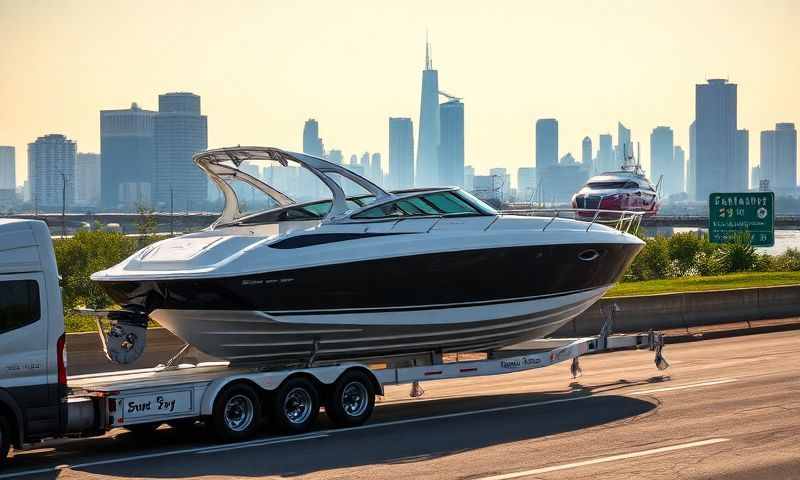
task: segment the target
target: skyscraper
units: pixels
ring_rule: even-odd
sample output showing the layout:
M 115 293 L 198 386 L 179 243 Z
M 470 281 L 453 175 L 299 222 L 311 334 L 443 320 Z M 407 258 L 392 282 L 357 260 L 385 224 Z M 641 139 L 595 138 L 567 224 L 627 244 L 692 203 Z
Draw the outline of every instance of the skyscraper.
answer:
M 764 180 L 768 180 L 771 188 L 775 187 L 775 181 L 776 167 L 775 162 L 776 158 L 775 153 L 775 130 L 767 130 L 760 133 L 760 166 L 759 173 L 760 177 L 757 181 Z
M 749 185 L 748 178 L 750 170 L 749 163 L 749 132 L 745 129 L 736 130 L 735 144 L 734 181 L 736 186 L 743 189 L 742 191 L 746 191 Z
M 452 99 L 440 105 L 440 128 L 439 167 L 439 183 L 445 185 L 464 186 L 464 104 L 457 99 Z
M 322 140 L 319 135 L 319 126 L 317 120 L 314 119 L 310 119 L 305 122 L 303 132 L 303 153 L 319 157 L 322 157 L 324 149 Z
M 694 121 L 690 124 L 689 133 L 690 140 L 689 151 L 689 158 L 687 166 L 686 183 L 686 190 L 690 200 L 697 200 L 696 191 L 697 193 L 696 185 L 696 158 L 697 154 L 696 137 L 696 121 Z
M 711 192 L 744 191 L 747 187 L 746 183 L 742 184 L 743 180 L 747 178 L 747 172 L 743 173 L 737 171 L 743 167 L 736 164 L 737 98 L 737 86 L 722 79 L 710 79 L 707 84 L 696 85 L 695 110 L 695 131 L 696 152 L 693 151 L 696 187 L 696 200 L 706 202 Z
M 203 208 L 207 201 L 209 190 L 207 178 L 192 162 L 192 156 L 196 153 L 207 149 L 207 117 L 201 114 L 201 98 L 197 95 L 185 92 L 159 94 L 159 109 L 154 125 L 156 157 L 155 174 L 155 201 L 157 209 L 170 209 L 171 202 L 176 210 L 189 210 Z
M 101 162 L 100 174 L 101 200 L 102 206 L 107 209 L 126 208 L 126 191 L 143 192 L 138 200 L 150 205 L 155 169 L 155 135 L 154 131 L 156 112 L 141 109 L 136 103 L 132 103 L 130 109 L 108 110 L 100 110 Z
M 518 201 L 527 202 L 532 202 L 536 189 L 536 169 L 531 167 L 519 167 L 517 174 L 517 189 Z
M 76 156 L 75 177 L 74 181 L 75 185 L 75 206 L 97 206 L 100 200 L 101 188 L 101 158 L 100 154 L 94 153 L 78 153 Z
M 635 157 L 635 151 L 634 153 L 631 138 L 631 131 L 620 122 L 618 122 L 618 142 L 616 150 L 616 157 L 617 167 L 628 163 L 630 158 Z
M 333 163 L 341 165 L 343 162 L 343 154 L 341 150 L 336 149 L 332 149 L 328 152 L 327 156 L 327 160 Z
M 497 198 L 503 201 L 508 200 L 511 192 L 511 187 L 510 176 L 508 173 L 506 168 L 499 167 L 497 168 L 491 168 L 489 173 L 493 180 L 492 187 L 497 190 L 498 194 Z
M 581 162 L 585 168 L 591 173 L 593 171 L 592 158 L 593 151 L 591 138 L 586 135 L 582 141 L 582 149 Z
M 774 130 L 761 131 L 760 159 L 759 180 L 765 179 L 769 181 L 770 190 L 794 193 L 797 183 L 796 169 L 797 165 L 797 136 L 794 124 L 790 123 L 777 123 Z
M 28 165 L 29 179 L 31 183 L 32 201 L 37 209 L 56 211 L 64 207 L 68 210 L 74 202 L 75 170 L 76 153 L 77 147 L 75 142 L 60 134 L 49 134 L 38 138 L 35 142 L 28 144 Z
M 475 171 L 474 167 L 467 164 L 464 168 L 465 189 L 471 192 L 475 189 L 474 184 Z
M 417 160 L 415 184 L 419 186 L 431 186 L 439 183 L 438 175 L 439 171 L 438 152 L 440 140 L 440 112 L 438 98 L 439 93 L 438 80 L 438 71 L 433 69 L 430 51 L 430 44 L 426 42 L 426 59 L 422 77 L 421 100 Z
M 775 178 L 774 189 L 779 190 L 795 191 L 797 185 L 797 133 L 793 123 L 776 123 L 774 139 L 775 143 Z
M 614 156 L 612 135 L 608 134 L 600 134 L 599 139 L 598 160 L 597 171 L 601 173 L 615 170 L 618 166 L 616 163 Z
M 382 157 L 380 153 L 376 152 L 371 155 L 370 170 L 370 179 L 379 186 L 383 186 L 383 178 Z
M 15 147 L 11 146 L 0 146 L 0 190 L 12 190 L 16 188 Z
M 414 184 L 414 145 L 412 120 L 410 118 L 398 117 L 389 117 L 389 173 L 388 188 L 394 189 L 411 188 Z
M 538 174 L 541 176 L 548 166 L 558 165 L 558 123 L 556 119 L 550 118 L 547 119 L 539 119 L 536 123 L 536 130 L 535 147 L 536 153 L 535 164 Z
M 674 160 L 674 134 L 671 128 L 664 126 L 658 126 L 652 130 L 650 137 L 650 153 L 651 159 L 650 164 L 651 176 L 654 181 L 658 182 L 658 179 L 663 176 L 662 185 L 664 195 L 668 196 L 682 191 L 683 178 L 679 176 Z
M 673 159 L 675 167 L 675 171 L 679 180 L 679 188 L 678 192 L 686 192 L 685 181 L 685 153 L 682 147 L 676 145 L 674 148 L 674 154 Z

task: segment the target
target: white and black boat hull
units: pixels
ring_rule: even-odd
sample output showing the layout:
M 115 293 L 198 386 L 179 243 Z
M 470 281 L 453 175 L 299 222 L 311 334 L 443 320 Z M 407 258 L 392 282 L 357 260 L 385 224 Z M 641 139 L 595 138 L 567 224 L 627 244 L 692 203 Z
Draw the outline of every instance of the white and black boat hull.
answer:
M 178 310 L 160 309 L 151 313 L 151 317 L 176 335 L 209 355 L 239 363 L 284 363 L 294 360 L 302 363 L 312 357 L 318 361 L 342 360 L 436 352 L 444 353 L 487 350 L 547 336 L 591 306 L 609 287 L 599 287 L 578 292 L 529 298 L 513 299 L 457 306 L 421 308 L 372 309 L 302 313 L 272 315 L 258 311 L 224 310 Z

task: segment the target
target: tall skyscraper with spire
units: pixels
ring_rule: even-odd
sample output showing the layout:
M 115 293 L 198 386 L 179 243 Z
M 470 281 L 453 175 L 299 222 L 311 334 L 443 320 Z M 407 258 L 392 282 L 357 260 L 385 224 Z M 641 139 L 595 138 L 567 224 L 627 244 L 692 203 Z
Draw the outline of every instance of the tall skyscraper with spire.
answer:
M 439 170 L 438 151 L 440 140 L 440 112 L 438 98 L 438 71 L 433 69 L 430 45 L 426 38 L 426 53 L 425 68 L 422 73 L 421 102 L 416 174 L 415 185 L 420 186 L 433 186 L 439 182 Z

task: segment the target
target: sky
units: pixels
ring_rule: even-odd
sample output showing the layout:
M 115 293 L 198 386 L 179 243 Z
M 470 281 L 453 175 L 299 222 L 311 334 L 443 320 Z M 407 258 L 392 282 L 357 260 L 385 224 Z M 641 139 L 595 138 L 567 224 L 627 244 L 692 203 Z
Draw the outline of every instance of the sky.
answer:
M 641 142 L 642 163 L 649 168 L 649 134 L 655 126 L 666 125 L 675 129 L 675 143 L 688 151 L 688 128 L 694 116 L 694 86 L 708 78 L 726 78 L 738 85 L 738 126 L 750 130 L 750 164 L 758 164 L 759 133 L 779 122 L 800 122 L 800 2 L 795 0 L 475 1 L 460 0 L 348 1 L 152 1 L 78 1 L 0 0 L 0 144 L 17 147 L 17 184 L 27 177 L 27 144 L 45 133 L 61 133 L 76 141 L 80 152 L 99 152 L 99 109 L 127 108 L 133 102 L 156 111 L 158 93 L 187 90 L 202 96 L 202 111 L 209 117 L 209 147 L 252 144 L 301 149 L 303 122 L 316 117 L 326 149 L 338 148 L 346 154 L 376 151 L 388 156 L 388 116 L 410 116 L 417 130 L 426 30 L 430 39 L 441 90 L 462 97 L 465 105 L 465 161 L 481 174 L 490 168 L 534 166 L 534 124 L 537 118 L 556 117 L 559 122 L 559 153 L 580 157 L 580 141 L 590 135 L 596 150 L 598 133 L 612 133 L 616 144 L 617 120 L 631 128 L 633 140 Z

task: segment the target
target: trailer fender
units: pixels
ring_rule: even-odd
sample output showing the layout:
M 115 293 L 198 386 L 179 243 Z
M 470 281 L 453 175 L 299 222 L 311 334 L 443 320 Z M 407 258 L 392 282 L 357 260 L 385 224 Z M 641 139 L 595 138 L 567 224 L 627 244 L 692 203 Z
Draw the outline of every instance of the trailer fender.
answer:
M 252 384 L 264 391 L 269 392 L 276 390 L 287 378 L 299 374 L 310 376 L 324 385 L 331 385 L 347 370 L 356 368 L 367 372 L 373 380 L 378 395 L 383 395 L 383 388 L 372 371 L 363 364 L 353 363 L 339 365 L 274 371 L 245 373 L 218 378 L 210 383 L 203 394 L 200 405 L 200 414 L 204 416 L 212 415 L 214 403 L 219 393 L 229 384 L 241 381 Z
M 24 419 L 21 411 L 14 398 L 4 389 L 0 389 L 0 415 L 6 414 L 12 422 L 12 426 L 16 431 L 14 436 L 11 440 L 11 444 L 16 447 L 18 447 L 23 443 L 24 435 Z

